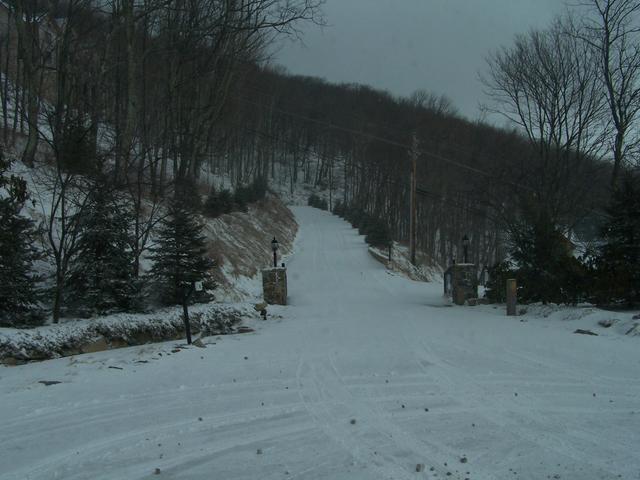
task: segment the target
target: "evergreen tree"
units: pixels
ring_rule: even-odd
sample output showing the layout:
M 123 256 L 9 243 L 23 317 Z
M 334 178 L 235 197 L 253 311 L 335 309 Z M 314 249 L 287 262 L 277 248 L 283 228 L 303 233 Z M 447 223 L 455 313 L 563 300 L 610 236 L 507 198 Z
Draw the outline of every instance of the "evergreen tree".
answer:
M 222 203 L 219 195 L 215 188 L 211 187 L 209 194 L 203 206 L 203 211 L 205 215 L 211 218 L 216 218 L 224 213 L 224 207 Z
M 150 274 L 161 297 L 161 302 L 167 305 L 184 304 L 192 297 L 194 282 L 205 282 L 210 290 L 212 286 L 208 272 L 213 265 L 213 261 L 208 257 L 203 231 L 203 225 L 198 222 L 190 209 L 182 203 L 174 200 L 169 207 L 167 217 L 161 222 L 155 247 L 151 249 L 153 264 Z
M 511 255 L 517 266 L 517 277 L 519 288 L 519 299 L 524 302 L 563 303 L 575 304 L 586 297 L 585 268 L 572 254 L 572 245 L 552 221 L 549 217 L 540 212 L 533 221 L 522 220 L 517 228 L 512 228 L 511 235 L 512 246 Z
M 238 186 L 233 197 L 235 205 L 238 210 L 242 212 L 248 212 L 248 205 L 251 201 L 251 189 L 248 187 Z
M 38 297 L 37 284 L 39 278 L 34 271 L 34 263 L 40 256 L 34 246 L 36 233 L 33 221 L 19 214 L 28 197 L 25 182 L 20 178 L 13 176 L 7 176 L 6 172 L 10 165 L 4 158 L 0 150 L 0 186 L 3 196 L 0 200 L 0 265 L 0 326 L 21 326 L 34 325 L 40 323 L 42 319 L 41 313 L 38 307 Z
M 345 207 L 342 202 L 343 201 L 338 200 L 335 204 L 334 206 L 333 213 L 338 216 L 343 217 L 345 213 Z
M 382 248 L 388 248 L 392 242 L 390 230 L 386 222 L 378 218 L 375 218 L 371 220 L 370 219 L 365 241 L 369 244 L 375 247 Z
M 632 304 L 640 301 L 640 188 L 638 179 L 628 176 L 614 193 L 610 205 L 607 209 L 608 220 L 603 229 L 602 235 L 606 243 L 601 247 L 599 257 L 597 261 L 598 290 L 598 301 L 625 301 Z
M 81 223 L 81 230 L 78 247 L 78 254 L 71 267 L 67 292 L 68 298 L 66 303 L 78 313 L 102 315 L 118 311 L 125 311 L 131 309 L 136 290 L 133 272 L 133 253 L 130 248 L 129 228 L 129 216 L 124 206 L 118 202 L 114 190 L 104 177 L 100 177 L 93 185 Z
M 261 200 L 265 198 L 268 189 L 268 185 L 267 181 L 265 177 L 260 176 L 260 177 L 255 178 L 250 187 L 251 193 L 251 203 L 256 202 Z
M 40 323 L 41 318 L 37 303 L 38 296 L 37 285 L 39 278 L 34 272 L 33 264 L 39 255 L 34 246 L 35 238 L 35 229 L 32 221 L 20 215 L 18 206 L 9 198 L 2 198 L 0 204 L 0 259 L 0 326 L 10 326 L 33 325 Z
M 491 303 L 502 303 L 506 302 L 506 279 L 517 278 L 516 273 L 507 260 L 502 262 L 498 263 L 488 269 L 488 279 L 485 286 L 485 296 Z
M 220 205 L 221 210 L 223 214 L 228 214 L 232 212 L 234 207 L 234 203 L 233 196 L 228 189 L 223 189 L 220 193 L 218 198 Z

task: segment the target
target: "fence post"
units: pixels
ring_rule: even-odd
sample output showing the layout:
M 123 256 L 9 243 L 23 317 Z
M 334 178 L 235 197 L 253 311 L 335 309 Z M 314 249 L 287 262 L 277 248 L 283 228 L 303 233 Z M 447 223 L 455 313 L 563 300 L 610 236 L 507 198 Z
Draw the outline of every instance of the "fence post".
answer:
M 506 286 L 507 316 L 516 316 L 517 294 L 517 284 L 516 279 L 506 279 Z

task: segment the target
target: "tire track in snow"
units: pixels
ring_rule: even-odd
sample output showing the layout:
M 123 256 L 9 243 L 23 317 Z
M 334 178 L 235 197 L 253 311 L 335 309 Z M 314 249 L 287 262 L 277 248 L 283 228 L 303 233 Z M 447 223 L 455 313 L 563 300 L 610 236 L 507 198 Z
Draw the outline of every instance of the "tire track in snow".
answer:
M 507 402 L 494 395 L 489 400 L 498 406 L 498 410 L 507 413 L 518 413 L 520 418 L 515 420 L 504 415 L 493 414 L 493 410 L 487 410 L 478 398 L 484 398 L 488 396 L 486 391 L 476 385 L 475 379 L 459 369 L 442 361 L 438 357 L 431 353 L 429 348 L 424 342 L 420 342 L 425 359 L 436 366 L 436 380 L 457 398 L 464 398 L 469 410 L 483 418 L 487 421 L 508 430 L 512 434 L 535 445 L 541 450 L 553 451 L 566 457 L 577 465 L 588 464 L 594 468 L 590 471 L 599 470 L 600 474 L 599 478 L 618 478 L 618 472 L 611 471 L 609 463 L 593 456 L 585 458 L 583 451 L 573 445 L 572 439 L 579 440 L 572 432 L 566 432 L 561 436 L 550 432 L 546 429 L 537 428 L 537 433 L 529 433 L 530 425 L 525 424 L 521 419 L 526 419 L 531 424 L 540 424 L 540 417 L 521 409 L 516 411 L 511 408 L 513 402 Z M 459 384 L 465 384 L 465 389 L 458 388 Z M 458 382 L 453 382 L 451 378 L 457 378 Z
M 287 434 L 310 428 L 302 422 L 306 411 L 298 405 L 297 407 L 276 407 L 268 409 L 260 409 L 246 410 L 230 414 L 207 418 L 206 422 L 201 422 L 191 417 L 187 420 L 183 420 L 158 424 L 149 421 L 150 427 L 146 428 L 130 429 L 122 433 L 109 435 L 79 447 L 70 448 L 66 451 L 51 456 L 42 461 L 38 461 L 24 468 L 11 472 L 8 479 L 42 478 L 47 479 L 51 478 L 51 472 L 58 470 L 69 464 L 72 459 L 75 465 L 84 458 L 92 459 L 117 447 L 141 443 L 152 437 L 156 440 L 160 438 L 169 438 L 187 427 L 192 427 L 188 430 L 189 435 L 214 429 L 249 426 L 259 432 L 262 437 L 270 438 L 282 428 L 281 423 L 292 427 L 292 431 L 287 430 Z M 86 472 L 81 471 L 78 478 L 71 473 L 61 479 L 86 478 Z M 167 411 L 154 411 L 152 417 L 158 418 L 160 413 L 166 415 Z M 148 467 L 144 476 L 148 476 L 152 468 Z M 233 447 L 227 444 L 219 451 Z M 128 424 L 126 417 L 121 419 L 123 424 Z M 298 420 L 304 425 L 296 425 L 294 420 Z M 273 427 L 267 428 L 270 423 L 276 423 Z M 86 427 L 90 428 L 92 423 L 87 423 Z M 243 445 L 239 441 L 236 446 Z
M 321 359 L 314 358 L 303 374 L 303 366 L 298 376 L 314 383 L 311 387 L 300 379 L 301 397 L 312 415 L 327 434 L 347 450 L 355 454 L 360 463 L 367 465 L 375 465 L 377 473 L 385 478 L 415 478 L 415 464 L 422 463 L 435 469 L 431 472 L 445 476 L 449 471 L 452 479 L 465 477 L 455 473 L 453 467 L 460 458 L 456 451 L 436 441 L 420 438 L 405 430 L 395 422 L 393 417 L 376 406 L 376 400 L 363 400 L 353 395 L 338 372 L 333 358 L 329 356 Z M 357 420 L 355 426 L 349 423 L 352 418 Z M 449 468 L 442 468 L 448 462 L 453 466 Z M 396 401 L 402 400 L 394 396 Z

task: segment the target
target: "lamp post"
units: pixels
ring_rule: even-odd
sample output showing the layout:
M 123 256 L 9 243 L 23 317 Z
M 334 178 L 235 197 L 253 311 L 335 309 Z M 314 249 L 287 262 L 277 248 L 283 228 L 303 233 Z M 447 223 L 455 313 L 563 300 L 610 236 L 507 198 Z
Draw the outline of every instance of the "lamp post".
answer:
M 279 248 L 279 244 L 275 237 L 274 237 L 271 243 L 273 254 L 273 265 L 275 269 L 277 266 L 277 251 Z
M 464 264 L 468 263 L 468 250 L 470 242 L 470 241 L 467 235 L 465 234 L 462 240 L 463 245 L 464 259 Z

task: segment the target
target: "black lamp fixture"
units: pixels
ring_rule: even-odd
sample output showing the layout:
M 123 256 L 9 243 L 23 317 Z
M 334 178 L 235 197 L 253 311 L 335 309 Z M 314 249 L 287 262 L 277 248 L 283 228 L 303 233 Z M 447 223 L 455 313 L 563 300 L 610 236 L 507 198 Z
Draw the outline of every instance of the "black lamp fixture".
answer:
M 464 259 L 464 264 L 468 263 L 468 250 L 470 242 L 470 241 L 467 235 L 465 234 L 462 240 L 463 245 Z
M 271 243 L 272 250 L 273 252 L 273 256 L 274 268 L 278 267 L 277 266 L 277 251 L 279 248 L 279 244 L 275 237 L 274 237 Z

